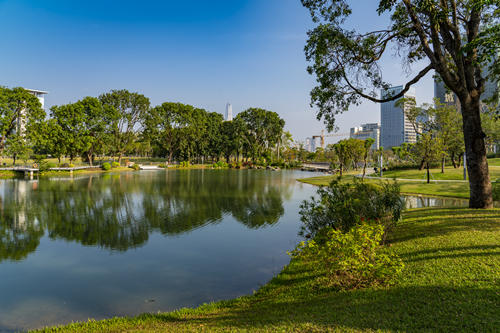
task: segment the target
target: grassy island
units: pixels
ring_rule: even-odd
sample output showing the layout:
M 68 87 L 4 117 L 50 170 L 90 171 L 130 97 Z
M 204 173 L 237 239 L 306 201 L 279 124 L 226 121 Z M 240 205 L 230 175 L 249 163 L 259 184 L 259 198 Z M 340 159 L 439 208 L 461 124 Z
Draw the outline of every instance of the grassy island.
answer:
M 320 267 L 314 271 L 295 258 L 282 272 L 254 294 L 236 299 L 203 305 L 195 309 L 183 309 L 169 313 L 141 315 L 133 318 L 115 318 L 107 320 L 73 324 L 57 328 L 46 328 L 43 332 L 224 332 L 232 331 L 253 332 L 345 332 L 400 331 L 492 332 L 500 327 L 498 312 L 500 285 L 500 256 L 498 240 L 500 236 L 500 209 L 481 210 L 455 209 L 416 209 L 405 212 L 403 220 L 391 235 L 389 245 L 403 260 L 406 265 L 402 275 L 391 287 L 362 289 L 340 292 L 320 286 L 317 282 L 322 273 Z

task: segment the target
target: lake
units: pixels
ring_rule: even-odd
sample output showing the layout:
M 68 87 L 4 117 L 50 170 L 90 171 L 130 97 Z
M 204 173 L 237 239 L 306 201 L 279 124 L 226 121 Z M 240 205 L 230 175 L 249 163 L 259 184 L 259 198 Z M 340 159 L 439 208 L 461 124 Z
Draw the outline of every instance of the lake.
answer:
M 278 273 L 289 261 L 286 251 L 293 249 L 298 240 L 300 202 L 315 194 L 315 187 L 294 180 L 317 175 L 298 171 L 228 170 L 163 170 L 89 175 L 35 180 L 14 179 L 0 180 L 0 333 L 84 320 L 171 310 L 252 293 Z M 447 203 L 433 199 L 414 198 L 407 201 L 410 206 L 442 205 Z M 462 205 L 467 201 L 453 201 Z
M 300 202 L 314 194 L 314 187 L 294 180 L 309 175 L 297 171 L 227 170 L 171 170 L 132 172 L 37 180 L 9 179 L 0 181 L 0 332 L 67 323 L 73 321 L 169 310 L 249 294 L 271 279 L 289 260 L 286 251 L 295 247 L 299 225 L 298 211 Z

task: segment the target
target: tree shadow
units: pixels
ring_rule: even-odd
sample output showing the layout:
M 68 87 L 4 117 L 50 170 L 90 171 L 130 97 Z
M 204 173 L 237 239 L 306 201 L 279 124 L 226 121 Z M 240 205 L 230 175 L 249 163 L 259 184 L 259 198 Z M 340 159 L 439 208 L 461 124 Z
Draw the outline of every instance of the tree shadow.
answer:
M 492 332 L 500 326 L 500 317 L 498 311 L 499 295 L 487 289 L 420 286 L 413 287 L 382 289 L 375 290 L 371 289 L 358 290 L 347 292 L 335 292 L 304 295 L 303 299 L 274 298 L 259 301 L 258 296 L 245 307 L 238 306 L 210 316 L 197 316 L 189 320 L 191 324 L 220 327 L 231 330 L 238 329 L 252 329 L 263 330 L 271 328 L 277 330 L 281 327 L 300 331 L 306 328 L 310 331 L 339 329 L 344 330 L 354 329 L 367 330 L 414 331 L 433 331 L 454 332 L 458 331 L 481 332 Z M 175 317 L 159 315 L 157 319 L 165 321 L 185 321 Z
M 419 209 L 411 211 L 405 213 L 405 222 L 396 227 L 398 231 L 389 236 L 388 243 L 397 243 L 420 238 L 439 236 L 454 232 L 458 232 L 478 230 L 491 232 L 500 230 L 500 210 L 494 209 L 481 211 L 481 214 L 476 215 L 468 209 L 450 208 L 446 209 L 440 208 L 431 209 L 427 208 L 421 210 Z

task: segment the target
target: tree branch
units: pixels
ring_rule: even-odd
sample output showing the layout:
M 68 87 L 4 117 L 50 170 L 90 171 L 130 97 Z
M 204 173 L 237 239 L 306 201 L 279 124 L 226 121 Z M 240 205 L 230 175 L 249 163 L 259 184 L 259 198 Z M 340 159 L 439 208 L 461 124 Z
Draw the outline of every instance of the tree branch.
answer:
M 411 86 L 417 82 L 427 74 L 430 70 L 434 69 L 434 65 L 430 64 L 419 72 L 413 79 L 406 83 L 402 91 L 395 95 L 388 98 L 381 99 L 375 98 L 362 92 L 362 91 L 352 85 L 345 74 L 345 70 L 342 68 L 342 74 L 344 79 L 349 87 L 356 93 L 364 98 L 377 103 L 383 103 L 395 100 L 399 98 L 404 96 L 405 93 L 409 90 Z

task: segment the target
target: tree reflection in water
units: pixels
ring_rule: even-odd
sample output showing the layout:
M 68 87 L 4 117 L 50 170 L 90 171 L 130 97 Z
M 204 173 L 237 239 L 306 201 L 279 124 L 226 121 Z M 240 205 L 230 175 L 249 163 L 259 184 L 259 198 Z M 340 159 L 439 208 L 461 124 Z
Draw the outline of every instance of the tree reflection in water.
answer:
M 112 174 L 77 178 L 41 179 L 37 181 L 15 180 L 3 180 L 0 184 L 0 260 L 21 260 L 36 249 L 45 233 L 51 238 L 77 242 L 87 246 L 97 246 L 112 250 L 125 251 L 145 244 L 152 232 L 160 232 L 165 235 L 178 235 L 212 223 L 219 223 L 227 213 L 247 227 L 255 229 L 275 224 L 284 213 L 283 200 L 291 196 L 291 184 L 296 180 L 275 172 L 231 170 L 168 170 L 170 171 Z

